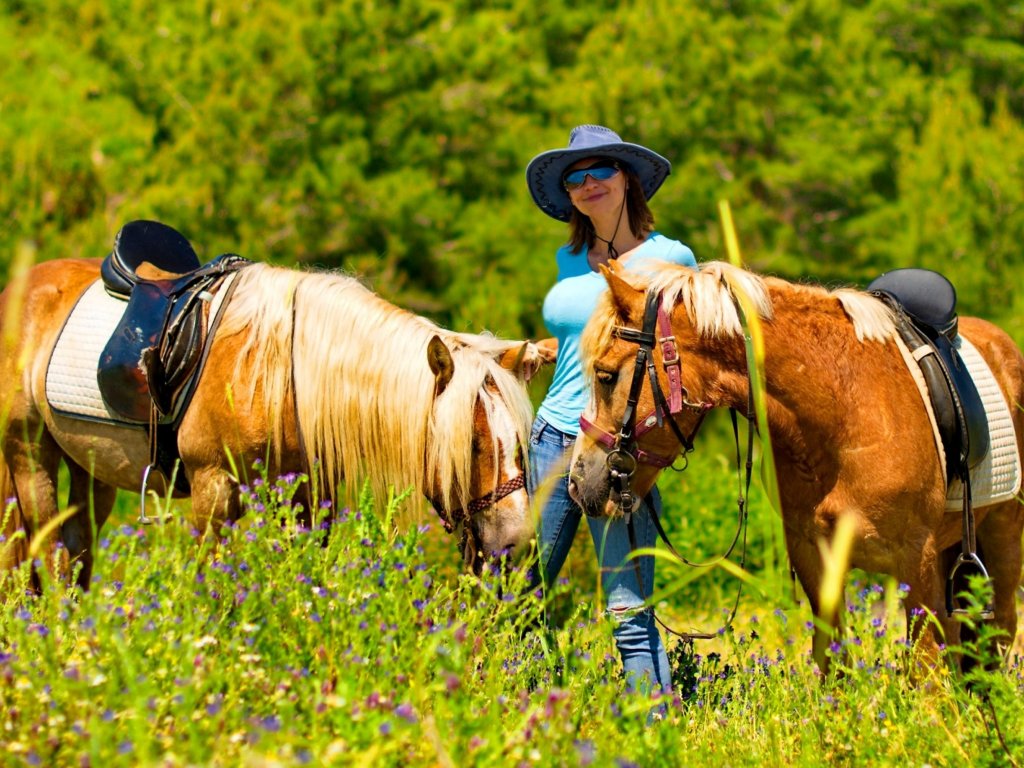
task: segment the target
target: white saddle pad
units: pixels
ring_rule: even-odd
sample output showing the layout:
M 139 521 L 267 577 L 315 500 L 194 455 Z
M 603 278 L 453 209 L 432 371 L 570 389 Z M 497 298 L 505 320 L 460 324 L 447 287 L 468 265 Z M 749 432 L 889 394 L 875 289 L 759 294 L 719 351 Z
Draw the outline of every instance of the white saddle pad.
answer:
M 82 295 L 67 320 L 51 355 L 46 374 L 46 397 L 52 409 L 66 415 L 117 423 L 130 423 L 107 407 L 100 393 L 97 378 L 100 357 L 113 332 L 123 316 L 127 303 L 112 297 L 106 292 L 101 281 L 97 280 Z
M 127 304 L 124 300 L 115 299 L 106 292 L 101 280 L 96 280 L 82 295 L 66 321 L 52 353 L 47 370 L 45 388 L 47 400 L 53 410 L 67 416 L 121 424 L 136 424 L 141 423 L 128 420 L 108 408 L 99 390 L 97 375 L 101 355 L 113 332 L 123 317 Z M 207 321 L 208 327 L 216 321 L 229 288 L 237 273 L 231 273 L 225 277 L 211 302 Z
M 1016 434 L 1009 407 L 995 378 L 985 360 L 969 340 L 961 335 L 959 339 L 959 352 L 969 371 L 985 407 L 990 433 L 990 451 L 971 472 L 971 494 L 973 506 L 981 507 L 1015 498 L 1021 486 L 1021 462 L 1017 449 Z M 893 336 L 916 382 L 933 428 L 933 436 L 939 456 L 940 465 L 945 473 L 945 455 L 923 375 L 908 349 L 898 336 Z M 963 484 L 956 478 L 950 485 L 946 505 L 947 510 L 961 510 L 963 503 Z

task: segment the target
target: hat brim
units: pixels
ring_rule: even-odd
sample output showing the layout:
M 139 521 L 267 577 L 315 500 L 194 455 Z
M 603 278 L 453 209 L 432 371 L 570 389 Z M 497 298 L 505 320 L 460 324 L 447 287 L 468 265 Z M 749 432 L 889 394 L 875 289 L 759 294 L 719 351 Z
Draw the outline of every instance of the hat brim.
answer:
M 539 154 L 529 162 L 526 172 L 528 187 L 537 206 L 548 215 L 563 222 L 569 221 L 572 209 L 572 203 L 562 183 L 563 174 L 572 164 L 588 157 L 611 157 L 628 165 L 639 177 L 646 200 L 652 198 L 671 171 L 671 165 L 667 159 L 641 145 L 621 142 L 576 149 L 556 149 Z

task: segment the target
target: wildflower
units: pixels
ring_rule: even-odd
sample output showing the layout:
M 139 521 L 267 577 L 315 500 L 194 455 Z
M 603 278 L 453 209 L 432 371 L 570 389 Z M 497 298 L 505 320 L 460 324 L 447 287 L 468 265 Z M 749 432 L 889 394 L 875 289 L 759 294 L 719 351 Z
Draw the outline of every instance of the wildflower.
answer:
M 395 713 L 397 716 L 410 723 L 417 723 L 417 718 L 414 709 L 410 704 L 404 702 L 395 707 Z

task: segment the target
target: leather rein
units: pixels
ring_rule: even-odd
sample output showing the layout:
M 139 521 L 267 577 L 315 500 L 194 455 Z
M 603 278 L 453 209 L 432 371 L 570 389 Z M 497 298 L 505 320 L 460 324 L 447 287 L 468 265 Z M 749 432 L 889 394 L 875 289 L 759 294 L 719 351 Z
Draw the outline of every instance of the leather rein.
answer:
M 613 337 L 637 344 L 638 348 L 627 403 L 618 433 L 614 436 L 598 427 L 583 416 L 578 419 L 582 430 L 607 450 L 606 463 L 613 486 L 619 496 L 619 506 L 626 520 L 632 550 L 638 549 L 631 514 L 636 500 L 629 483 L 639 463 L 682 471 L 687 468 L 686 456 L 694 450 L 694 440 L 708 412 L 716 406 L 712 401 L 692 401 L 681 379 L 681 359 L 671 324 L 660 293 L 647 292 L 641 330 L 617 325 L 612 330 Z M 744 481 L 740 479 L 741 460 L 736 409 L 730 408 L 736 452 L 738 491 L 737 507 L 738 511 L 737 528 L 731 543 L 724 553 L 707 562 L 692 562 L 678 552 L 667 536 L 649 495 L 644 500 L 658 534 L 672 555 L 684 564 L 693 567 L 710 567 L 729 557 L 743 533 L 743 562 L 746 554 L 746 506 L 752 475 L 753 438 L 755 429 L 753 390 L 748 377 L 748 398 L 746 418 L 748 423 Z M 682 467 L 673 467 L 676 456 L 665 456 L 645 451 L 638 446 L 637 438 L 666 422 L 679 443 L 684 462 Z M 654 410 L 638 422 L 636 415 L 645 372 L 650 382 L 654 401 Z M 659 382 L 653 353 L 656 344 L 661 347 L 662 365 L 669 382 L 669 394 L 667 399 Z M 684 408 L 696 413 L 697 420 L 689 434 L 684 434 L 674 419 Z M 690 632 L 684 633 L 671 629 L 655 616 L 661 626 L 671 633 L 687 641 L 713 638 L 715 633 Z M 726 626 L 731 624 L 736 615 L 742 589 L 742 584 Z M 642 593 L 643 589 L 638 559 L 633 559 Z

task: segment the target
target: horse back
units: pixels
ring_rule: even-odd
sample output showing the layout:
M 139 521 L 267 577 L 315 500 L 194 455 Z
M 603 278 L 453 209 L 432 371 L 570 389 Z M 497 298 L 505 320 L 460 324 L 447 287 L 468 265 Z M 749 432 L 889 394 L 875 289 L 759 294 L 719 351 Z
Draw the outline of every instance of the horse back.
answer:
M 21 380 L 37 404 L 43 402 L 44 394 L 46 363 L 64 324 L 81 295 L 99 276 L 100 259 L 59 259 L 40 263 L 32 267 L 23 279 L 13 278 L 0 295 L 0 321 L 3 325 L 3 352 L 0 356 L 0 364 L 4 381 Z

